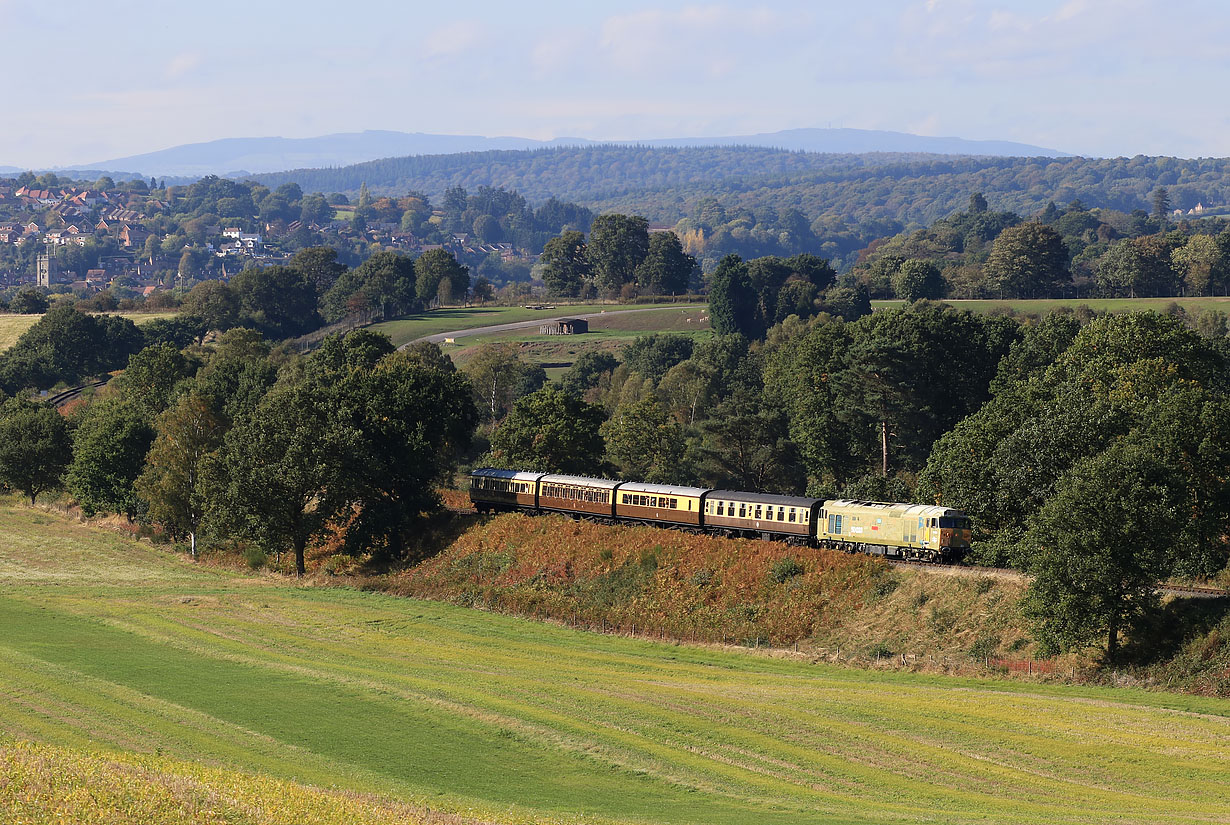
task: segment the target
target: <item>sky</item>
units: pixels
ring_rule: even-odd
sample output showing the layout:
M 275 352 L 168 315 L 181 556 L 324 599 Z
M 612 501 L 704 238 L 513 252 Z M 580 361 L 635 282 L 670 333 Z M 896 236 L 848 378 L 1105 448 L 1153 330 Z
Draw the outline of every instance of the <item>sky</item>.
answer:
M 226 137 L 301 137 L 376 129 L 431 133 L 620 139 L 733 135 L 825 126 L 903 131 L 922 135 L 1017 141 L 1083 155 L 1229 156 L 1230 4 L 1220 0 L 871 0 L 748 2 L 474 2 L 263 0 L 56 2 L 0 0 L 0 32 L 7 83 L 0 129 L 0 166 L 41 167 L 81 164 Z

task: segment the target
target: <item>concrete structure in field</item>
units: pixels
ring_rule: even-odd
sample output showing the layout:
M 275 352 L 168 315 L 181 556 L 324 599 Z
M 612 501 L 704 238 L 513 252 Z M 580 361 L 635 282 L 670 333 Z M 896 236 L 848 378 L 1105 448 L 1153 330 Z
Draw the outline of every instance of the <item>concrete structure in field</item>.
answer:
M 583 319 L 560 319 L 550 323 L 541 325 L 539 329 L 539 334 L 544 335 L 561 335 L 582 334 L 588 332 L 588 322 Z

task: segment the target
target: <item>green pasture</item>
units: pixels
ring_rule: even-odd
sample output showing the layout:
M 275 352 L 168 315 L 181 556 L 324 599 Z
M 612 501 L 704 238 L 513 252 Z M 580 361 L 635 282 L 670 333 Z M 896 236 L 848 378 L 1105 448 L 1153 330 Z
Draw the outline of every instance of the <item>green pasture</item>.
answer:
M 8 314 L 0 314 L 0 351 L 7 349 L 15 344 L 18 338 L 36 322 L 42 316 L 36 315 Z
M 460 339 L 457 345 L 445 345 L 445 350 L 457 364 L 465 364 L 483 343 L 506 342 L 521 344 L 521 355 L 530 361 L 549 365 L 546 370 L 549 378 L 556 381 L 584 352 L 596 350 L 617 351 L 638 337 L 655 333 L 684 334 L 697 340 L 710 336 L 707 308 L 676 307 L 634 313 L 612 315 L 589 318 L 589 333 L 569 336 L 542 335 L 534 328 L 480 334 Z
M 659 305 L 584 304 L 577 305 L 548 304 L 552 309 L 535 310 L 517 306 L 453 307 L 437 309 L 371 325 L 371 329 L 387 334 L 397 346 L 427 335 L 480 327 L 601 312 L 605 310 L 611 312 L 633 309 L 651 308 Z M 668 304 L 662 306 L 681 308 L 688 305 Z
M 860 671 L 780 658 L 598 635 L 479 611 L 340 588 L 301 586 L 282 578 L 226 572 L 46 513 L 0 504 L 0 740 L 4 735 L 68 748 L 139 752 L 337 789 L 369 792 L 489 821 L 729 823 L 1166 823 L 1230 821 L 1230 701 L 1125 690 L 1087 689 Z
M 39 320 L 43 316 L 35 314 L 0 314 L 0 352 L 14 345 L 19 337 Z M 148 313 L 113 313 L 129 318 L 138 325 L 158 319 L 173 317 L 176 312 L 150 312 Z
M 1147 310 L 1164 311 L 1171 303 L 1176 303 L 1193 316 L 1204 309 L 1216 309 L 1230 314 L 1230 297 L 1182 297 L 1178 298 L 1102 298 L 1062 299 L 946 300 L 952 306 L 983 314 L 1008 309 L 1023 313 L 1045 315 L 1061 307 L 1075 308 L 1084 305 L 1098 311 L 1116 313 L 1124 313 Z M 874 300 L 873 309 L 900 306 L 905 302 L 898 300 Z

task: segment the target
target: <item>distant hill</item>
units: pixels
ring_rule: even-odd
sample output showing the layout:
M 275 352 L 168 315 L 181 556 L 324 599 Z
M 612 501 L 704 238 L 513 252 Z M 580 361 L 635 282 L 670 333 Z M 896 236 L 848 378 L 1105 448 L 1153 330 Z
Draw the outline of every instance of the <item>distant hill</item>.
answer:
M 363 182 L 373 194 L 401 195 L 418 190 L 437 200 L 447 187 L 460 186 L 472 192 L 480 186 L 513 188 L 534 203 L 552 197 L 577 202 L 595 210 L 632 212 L 669 224 L 692 214 L 701 202 L 712 198 L 729 210 L 799 209 L 810 220 L 826 214 L 861 225 L 893 220 L 907 226 L 925 226 L 967 205 L 970 193 L 983 192 L 994 207 L 1032 215 L 1052 200 L 1061 205 L 1079 199 L 1086 205 L 1122 210 L 1151 209 L 1149 197 L 1157 186 L 1167 186 L 1173 206 L 1186 210 L 1201 202 L 1207 209 L 1230 203 L 1230 159 L 1126 158 L 1042 158 L 972 157 L 926 154 L 821 154 L 753 147 L 666 148 L 609 146 L 486 152 L 384 159 L 337 169 L 297 170 L 254 177 L 270 188 L 293 181 L 305 191 L 355 193 Z
M 126 170 L 146 175 L 186 177 L 212 174 L 230 177 L 298 169 L 345 166 L 381 158 L 502 150 L 519 150 L 567 146 L 632 145 L 659 147 L 683 147 L 743 145 L 822 153 L 893 152 L 1001 156 L 1057 157 L 1063 152 L 1014 142 L 969 140 L 952 137 L 925 137 L 895 132 L 852 129 L 795 129 L 778 132 L 735 136 L 667 138 L 630 141 L 596 141 L 583 138 L 563 137 L 545 141 L 526 138 L 369 131 L 306 138 L 234 138 L 179 146 L 155 152 L 67 167 Z

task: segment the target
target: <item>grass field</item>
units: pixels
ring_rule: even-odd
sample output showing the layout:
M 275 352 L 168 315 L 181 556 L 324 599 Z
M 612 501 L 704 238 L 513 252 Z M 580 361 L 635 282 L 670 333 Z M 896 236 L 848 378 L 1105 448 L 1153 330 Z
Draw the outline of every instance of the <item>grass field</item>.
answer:
M 523 357 L 532 362 L 547 364 L 548 377 L 555 379 L 570 367 L 582 353 L 595 350 L 617 351 L 637 337 L 653 333 L 670 333 L 687 335 L 697 339 L 710 335 L 707 309 L 676 307 L 589 319 L 589 333 L 573 336 L 541 335 L 533 328 L 478 335 L 462 339 L 457 346 L 446 350 L 458 365 L 464 364 L 482 344 L 494 342 L 514 342 L 520 344 Z
M 1011 309 L 1021 313 L 1047 314 L 1060 307 L 1074 308 L 1083 305 L 1098 311 L 1122 313 L 1152 309 L 1161 312 L 1172 303 L 1180 304 L 1192 316 L 1204 309 L 1216 309 L 1230 313 L 1230 297 L 1189 297 L 1184 298 L 1103 298 L 1069 299 L 958 300 L 946 300 L 950 305 L 980 313 L 986 313 L 994 310 Z M 872 302 L 873 307 L 901 306 L 904 302 L 897 300 L 877 300 Z
M 0 352 L 14 345 L 19 337 L 43 316 L 40 315 L 0 314 Z M 172 317 L 177 313 L 171 312 L 152 312 L 148 313 L 116 313 L 132 319 L 137 325 L 162 318 Z
M 372 325 L 371 329 L 388 334 L 397 346 L 424 336 L 457 330 L 572 315 L 653 307 L 653 304 L 642 305 L 595 304 L 567 305 L 554 305 L 555 309 L 533 310 L 518 306 L 461 307 L 438 309 Z M 685 305 L 676 305 L 666 305 L 677 309 Z
M 430 818 L 423 809 L 349 793 L 323 790 L 236 771 L 206 767 L 155 756 L 104 754 L 24 742 L 0 743 L 0 812 L 6 825 L 45 823 L 131 823 L 135 825 L 178 825 L 189 822 L 199 825 L 289 825 L 402 825 L 427 822 L 442 823 L 451 819 Z
M 14 345 L 19 337 L 42 316 L 36 315 L 0 314 L 0 352 Z
M 733 823 L 978 823 L 1230 822 L 1230 702 L 1179 695 L 1058 687 L 848 670 L 794 660 L 596 635 L 485 612 L 340 588 L 300 587 L 287 580 L 216 570 L 47 513 L 0 505 L 0 734 L 51 746 L 48 769 L 83 796 L 108 795 L 133 766 L 171 777 L 191 761 L 209 782 L 226 784 L 235 770 L 257 782 L 294 782 L 385 798 L 489 821 Z M 29 747 L 9 744 L 0 753 L 0 786 L 28 773 Z M 143 753 L 111 759 L 90 754 Z

